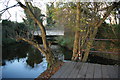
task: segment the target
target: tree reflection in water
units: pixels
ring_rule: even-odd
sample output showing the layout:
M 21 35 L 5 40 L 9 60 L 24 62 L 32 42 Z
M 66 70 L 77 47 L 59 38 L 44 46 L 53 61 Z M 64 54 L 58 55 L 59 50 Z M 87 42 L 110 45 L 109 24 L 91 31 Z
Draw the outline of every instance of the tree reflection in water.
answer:
M 30 45 L 26 44 L 22 43 L 24 44 L 20 43 L 18 43 L 16 44 L 7 45 L 6 47 L 6 45 L 2 47 L 2 65 L 5 66 L 6 65 L 6 61 L 8 61 L 12 63 L 15 62 L 13 61 L 17 59 L 19 63 L 19 60 L 22 58 L 26 58 L 26 61 L 27 65 L 28 65 L 33 68 L 34 68 L 35 65 L 41 63 L 42 61 L 42 56 L 40 52 L 36 49 Z

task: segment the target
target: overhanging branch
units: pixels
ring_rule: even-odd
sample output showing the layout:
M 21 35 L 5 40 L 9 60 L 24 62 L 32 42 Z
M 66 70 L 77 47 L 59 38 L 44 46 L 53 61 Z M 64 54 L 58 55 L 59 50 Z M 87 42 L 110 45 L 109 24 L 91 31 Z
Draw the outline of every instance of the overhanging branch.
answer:
M 36 48 L 40 50 L 41 53 L 45 54 L 45 52 L 40 45 L 28 39 L 21 37 L 20 37 L 16 39 L 17 41 L 22 40 L 30 44 L 31 45 L 32 45 Z
M 112 10 L 118 6 L 119 6 L 120 2 L 120 0 L 118 3 L 114 2 L 116 3 L 112 3 L 114 4 L 108 8 L 108 9 L 101 20 L 97 23 L 99 24 L 96 24 L 96 27 L 100 27 L 100 26 L 110 14 Z
M 14 7 L 18 6 L 18 3 L 14 5 L 6 8 L 0 11 L 0 14 L 2 14 L 7 10 Z
M 46 32 L 44 27 L 42 23 L 42 22 L 39 21 L 33 13 L 30 8 L 28 2 L 26 2 L 26 6 L 22 4 L 22 3 L 17 0 L 16 0 L 21 7 L 28 13 L 31 17 L 38 25 L 41 30 L 41 35 L 43 43 L 43 44 L 46 50 L 48 47 L 46 37 Z

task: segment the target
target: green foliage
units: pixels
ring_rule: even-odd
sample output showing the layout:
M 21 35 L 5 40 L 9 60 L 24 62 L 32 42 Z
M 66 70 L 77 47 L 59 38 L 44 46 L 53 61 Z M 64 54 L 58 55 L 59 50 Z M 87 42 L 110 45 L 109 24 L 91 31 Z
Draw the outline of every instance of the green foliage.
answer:
M 69 47 L 67 48 L 72 48 L 73 46 L 74 37 L 66 36 L 68 37 L 61 37 L 57 38 L 58 42 L 59 45 Z
M 106 50 L 107 51 L 114 52 L 118 52 L 116 51 L 120 48 L 119 44 L 120 44 L 119 38 L 120 40 L 119 32 L 120 34 L 120 26 L 117 24 L 112 25 L 104 23 L 100 26 L 102 27 L 99 27 L 98 32 L 96 38 L 99 39 L 119 39 L 117 40 L 113 40 L 101 41 L 97 41 L 94 43 L 96 47 L 95 48 L 99 50 L 100 49 L 104 51 Z
M 15 42 L 16 35 L 24 35 L 27 30 L 28 30 L 24 23 L 17 23 L 7 20 L 2 20 L 2 42 L 3 44 L 7 44 Z
M 54 14 L 55 16 L 54 11 L 54 4 L 49 4 L 51 5 L 47 4 L 47 17 L 48 15 L 47 20 L 47 27 L 54 27 L 54 23 L 55 23 L 53 19 Z
M 120 38 L 118 35 L 119 35 L 120 29 L 119 25 L 113 24 L 115 25 L 111 25 L 104 23 L 100 26 L 102 27 L 99 27 L 97 35 L 97 38 L 104 39 L 115 39 Z
M 15 25 L 14 27 L 15 23 L 10 21 L 4 20 L 2 22 L 2 41 L 3 45 L 5 43 L 10 43 L 14 40 L 10 39 L 10 35 L 13 35 L 14 37 L 14 33 L 13 30 L 15 29 Z
M 112 26 L 114 29 L 118 38 L 119 39 L 120 39 L 120 35 L 119 37 L 120 31 L 120 25 L 118 24 L 116 25 L 112 25 Z
M 57 7 L 55 7 L 54 12 L 55 16 L 54 14 L 53 20 L 54 18 L 56 23 L 55 26 L 61 27 L 62 26 L 71 28 L 75 28 L 76 14 L 76 9 L 72 7 L 76 7 L 73 5 L 74 6 L 70 6 L 73 4 L 70 5 L 69 3 L 63 4 L 65 3 L 60 3 L 60 5 L 59 3 Z
M 31 30 L 34 30 L 36 28 L 37 30 L 37 26 L 38 26 L 35 21 L 31 18 L 29 14 L 27 14 L 24 10 L 25 16 L 26 14 L 26 19 L 23 19 L 23 20 L 27 26 L 29 26 L 30 31 Z M 43 22 L 43 17 L 46 15 L 41 14 L 41 10 L 37 7 L 32 7 L 31 9 L 33 13 L 34 13 L 36 18 L 41 22 Z M 36 26 L 36 27 L 35 28 L 35 26 Z

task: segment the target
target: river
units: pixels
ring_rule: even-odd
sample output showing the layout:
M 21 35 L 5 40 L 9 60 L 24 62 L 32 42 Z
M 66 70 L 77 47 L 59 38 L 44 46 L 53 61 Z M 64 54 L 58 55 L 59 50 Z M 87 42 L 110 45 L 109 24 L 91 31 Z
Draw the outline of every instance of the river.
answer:
M 37 77 L 43 72 L 47 69 L 47 62 L 44 56 L 36 49 L 32 46 L 27 44 L 22 43 L 18 43 L 16 44 L 9 45 L 7 46 L 3 46 L 2 59 L 2 77 L 5 78 L 35 78 Z M 54 52 L 58 52 L 56 51 L 60 52 L 58 50 L 58 46 L 56 45 L 55 45 L 53 47 L 52 45 L 52 50 L 53 48 Z M 60 57 L 60 56 L 61 55 L 57 56 Z

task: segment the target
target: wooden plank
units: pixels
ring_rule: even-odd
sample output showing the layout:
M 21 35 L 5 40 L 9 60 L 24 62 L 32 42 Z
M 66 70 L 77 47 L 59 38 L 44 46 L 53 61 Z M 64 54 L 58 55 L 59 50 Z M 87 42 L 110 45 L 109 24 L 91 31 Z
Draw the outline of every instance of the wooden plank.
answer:
M 88 67 L 88 63 L 83 63 L 83 64 L 77 76 L 77 78 L 85 78 Z
M 78 72 L 79 72 L 81 68 L 83 63 L 79 62 L 77 62 L 77 66 L 76 64 L 72 72 L 71 73 L 70 77 L 68 78 L 76 78 L 78 74 Z
M 116 65 L 115 67 L 114 65 L 114 69 L 118 79 L 119 77 L 120 79 L 120 73 L 119 69 L 120 71 L 120 66 Z
M 112 78 L 118 78 L 119 76 L 118 77 L 119 72 L 118 69 L 119 71 L 119 66 L 104 65 L 96 64 L 87 63 L 77 62 L 68 62 L 64 63 L 64 65 L 59 69 L 61 70 L 57 70 L 59 71 L 55 73 L 51 78 L 52 79 L 58 78 L 56 79 L 60 78 L 65 79 L 65 80 L 70 78 L 74 79 L 79 78 L 85 79 L 83 78 L 89 79 L 93 79 L 94 77 L 94 80 L 99 78 L 104 79 L 109 78 L 107 79 Z
M 120 66 L 118 66 L 118 78 L 120 78 Z
M 108 74 L 106 65 L 102 65 L 102 78 L 109 78 L 109 75 Z
M 118 64 L 115 68 L 116 73 L 118 74 L 118 78 L 120 78 L 120 66 Z
M 114 66 L 107 65 L 106 67 L 107 67 L 108 74 L 110 78 L 118 78 L 118 74 L 116 72 L 114 68 Z
M 78 74 L 82 67 L 82 65 L 85 63 L 80 62 L 79 61 L 77 66 L 76 67 L 76 71 L 75 69 L 76 73 L 75 71 L 73 78 L 77 78 Z
M 65 78 L 69 78 L 70 75 L 74 68 L 77 64 L 77 61 L 76 63 L 75 61 L 73 67 L 69 70 L 68 75 L 67 74 Z
M 77 64 L 79 63 L 75 62 L 76 63 L 74 67 L 70 73 L 68 77 L 69 78 L 73 78 L 74 72 L 75 74 L 75 68 L 79 65 Z
M 118 66 L 118 78 L 120 78 L 120 66 Z
M 86 78 L 93 78 L 94 72 L 94 64 L 89 63 L 88 66 L 88 68 L 86 74 Z
M 65 69 L 63 74 L 58 77 L 60 78 L 67 78 L 73 69 L 74 67 L 77 63 L 75 62 L 71 62 L 67 68 Z
M 64 64 L 54 75 L 50 78 L 59 78 L 60 75 L 63 74 L 64 70 L 67 68 L 68 68 L 70 62 L 68 62 L 64 63 Z
M 95 65 L 94 72 L 94 78 L 102 78 L 102 68 L 100 64 L 93 64 Z

